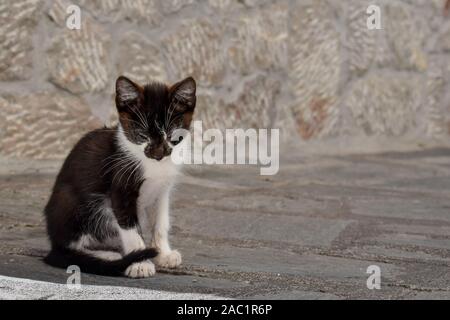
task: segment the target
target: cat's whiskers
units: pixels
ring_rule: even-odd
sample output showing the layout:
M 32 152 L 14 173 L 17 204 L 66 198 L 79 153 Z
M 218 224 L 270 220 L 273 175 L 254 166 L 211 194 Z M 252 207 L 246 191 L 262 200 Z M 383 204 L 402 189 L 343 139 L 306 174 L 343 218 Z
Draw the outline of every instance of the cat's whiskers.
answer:
M 168 113 L 167 111 L 168 117 L 166 117 L 165 126 L 166 132 L 167 130 L 168 124 L 171 119 L 173 112 L 176 106 L 176 105 L 173 100 L 172 100 L 168 108 Z
M 109 159 L 112 159 L 103 165 L 101 169 L 103 169 L 107 166 L 115 162 L 116 161 L 120 160 L 124 160 L 131 157 L 129 156 L 131 155 L 120 153 L 114 153 L 114 154 L 104 159 L 102 162 L 104 162 Z
M 139 160 L 135 158 L 133 160 L 132 158 L 130 165 L 128 166 L 124 166 L 117 171 L 114 176 L 112 181 L 113 181 L 114 184 L 116 178 L 119 177 L 118 183 L 121 183 L 122 179 L 122 178 L 127 171 L 131 168 L 133 168 L 135 163 L 138 162 L 139 164 Z M 120 173 L 120 177 L 119 175 Z
M 98 231 L 102 231 L 101 228 L 101 222 L 103 218 L 102 211 L 102 207 L 104 199 L 104 195 L 97 195 L 93 194 L 91 195 L 92 199 L 91 200 L 87 202 L 86 206 L 88 210 L 92 213 L 88 219 L 88 222 L 86 228 L 87 229 L 92 232 L 93 235 L 98 235 Z M 100 237 L 102 234 L 102 232 L 100 232 Z
M 118 171 L 117 175 L 118 177 L 118 183 L 122 183 L 122 178 L 126 177 L 128 172 L 134 168 L 137 162 L 134 162 L 129 165 L 130 166 L 125 167 L 125 170 L 122 169 Z M 120 171 L 121 172 L 120 176 L 118 176 Z M 113 182 L 115 179 L 114 177 Z
M 164 121 L 164 129 L 166 129 L 166 127 L 165 127 L 168 121 L 168 111 L 169 111 L 172 104 L 172 102 L 171 102 L 168 107 L 169 108 L 165 108 L 164 111 L 165 112 L 164 117 L 165 118 Z
M 129 119 L 128 117 L 127 121 L 128 121 L 135 124 L 140 127 L 144 127 L 142 128 L 146 129 L 145 125 L 143 123 L 136 121 L 132 119 Z
M 137 110 L 136 108 L 135 112 L 141 120 L 142 122 L 142 126 L 143 124 L 144 128 L 148 130 L 149 128 L 148 120 L 147 119 L 138 108 Z
M 161 134 L 164 134 L 165 131 L 163 130 L 157 122 L 156 119 L 154 121 L 155 125 L 158 129 Z
M 104 172 L 103 176 L 117 168 L 117 167 L 124 166 L 129 162 L 131 162 L 132 163 L 135 159 L 129 156 L 128 156 L 124 158 L 120 158 L 112 160 L 110 163 L 113 164 L 109 169 Z
M 168 132 L 170 132 L 171 129 L 173 125 L 175 125 L 174 121 L 183 116 L 181 115 L 179 115 L 177 116 L 172 119 L 171 120 L 169 124 Z
M 129 167 L 129 166 L 133 164 L 132 160 L 126 160 L 126 161 L 119 163 L 115 164 L 113 168 L 109 169 L 103 174 L 105 175 L 110 172 L 114 173 L 114 177 L 120 173 L 118 172 L 120 172 L 125 169 Z
M 145 129 L 149 129 L 149 126 L 147 121 L 143 114 L 140 112 L 138 108 L 134 108 L 130 106 L 129 102 L 126 102 L 126 104 L 129 110 L 131 110 L 138 118 L 141 121 L 140 126 L 141 124 L 144 128 Z M 133 121 L 135 120 L 130 119 L 129 120 Z M 140 124 L 139 123 L 135 121 L 136 123 Z
M 125 186 L 127 186 L 130 178 L 133 176 L 136 171 L 136 170 L 140 168 L 140 162 L 136 162 L 134 165 L 134 169 L 133 170 L 129 175 L 127 180 Z M 136 181 L 136 176 L 135 179 Z

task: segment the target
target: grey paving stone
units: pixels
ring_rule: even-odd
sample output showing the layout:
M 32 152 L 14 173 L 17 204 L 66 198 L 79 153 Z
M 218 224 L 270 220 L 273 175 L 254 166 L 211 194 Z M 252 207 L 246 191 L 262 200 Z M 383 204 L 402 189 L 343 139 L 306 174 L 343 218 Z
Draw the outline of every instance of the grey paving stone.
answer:
M 120 286 L 185 293 L 212 294 L 229 298 L 298 299 L 448 299 L 450 290 L 450 250 L 449 246 L 450 230 L 450 190 L 445 182 L 450 176 L 450 169 L 445 160 L 450 163 L 450 150 L 442 148 L 433 150 L 357 155 L 331 155 L 283 156 L 280 173 L 272 177 L 259 177 L 258 168 L 245 166 L 188 168 L 173 195 L 172 210 L 173 219 L 172 244 L 183 253 L 184 264 L 177 270 L 161 270 L 151 279 L 138 280 L 82 275 L 86 284 L 109 286 Z M 67 277 L 66 271 L 48 267 L 41 260 L 48 250 L 42 211 L 61 162 L 41 161 L 13 161 L 0 158 L 0 275 L 65 284 Z M 369 290 L 366 286 L 368 265 L 380 266 L 382 274 L 382 290 Z

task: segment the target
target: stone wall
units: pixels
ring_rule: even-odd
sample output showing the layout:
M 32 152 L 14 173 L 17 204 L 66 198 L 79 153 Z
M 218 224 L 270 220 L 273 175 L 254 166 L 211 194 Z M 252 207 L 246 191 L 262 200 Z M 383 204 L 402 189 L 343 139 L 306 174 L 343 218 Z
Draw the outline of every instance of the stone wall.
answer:
M 192 74 L 200 85 L 196 117 L 203 120 L 206 127 L 273 127 L 282 129 L 282 139 L 306 142 L 336 140 L 342 141 L 354 137 L 373 138 L 384 137 L 392 141 L 406 137 L 413 139 L 425 137 L 444 142 L 450 134 L 450 18 L 444 15 L 445 0 L 160 0 L 61 0 L 0 0 L 0 154 L 12 157 L 61 158 L 82 133 L 112 119 L 115 111 L 113 102 L 114 84 L 117 75 L 124 74 L 139 82 L 155 80 L 173 82 Z M 82 26 L 80 31 L 66 28 L 66 7 L 72 3 L 81 6 Z M 366 9 L 370 3 L 382 7 L 382 30 L 368 30 Z

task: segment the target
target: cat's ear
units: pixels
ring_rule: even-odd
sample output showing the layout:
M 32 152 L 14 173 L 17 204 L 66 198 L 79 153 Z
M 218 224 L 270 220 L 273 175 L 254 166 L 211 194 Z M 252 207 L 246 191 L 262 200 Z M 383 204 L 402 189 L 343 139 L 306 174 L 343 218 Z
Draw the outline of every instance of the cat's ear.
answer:
M 191 111 L 195 108 L 196 100 L 196 81 L 191 77 L 189 77 L 173 85 L 170 89 L 172 100 L 176 100 L 177 104 L 177 109 L 182 112 Z
M 124 76 L 120 76 L 116 81 L 116 106 L 119 111 L 125 111 L 129 108 L 135 105 L 139 100 L 142 94 L 143 90 L 140 86 Z

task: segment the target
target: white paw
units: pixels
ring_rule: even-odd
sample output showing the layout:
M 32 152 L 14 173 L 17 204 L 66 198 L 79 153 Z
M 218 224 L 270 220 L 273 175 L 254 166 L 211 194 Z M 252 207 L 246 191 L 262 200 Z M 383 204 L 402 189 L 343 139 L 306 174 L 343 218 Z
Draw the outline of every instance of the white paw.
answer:
M 173 268 L 177 267 L 181 264 L 182 260 L 181 255 L 177 250 L 173 250 L 167 253 L 160 253 L 154 260 L 154 261 L 158 266 L 166 268 Z
M 155 273 L 155 267 L 153 263 L 149 260 L 147 260 L 142 262 L 134 263 L 127 268 L 125 272 L 125 276 L 132 278 L 146 278 L 154 275 Z

